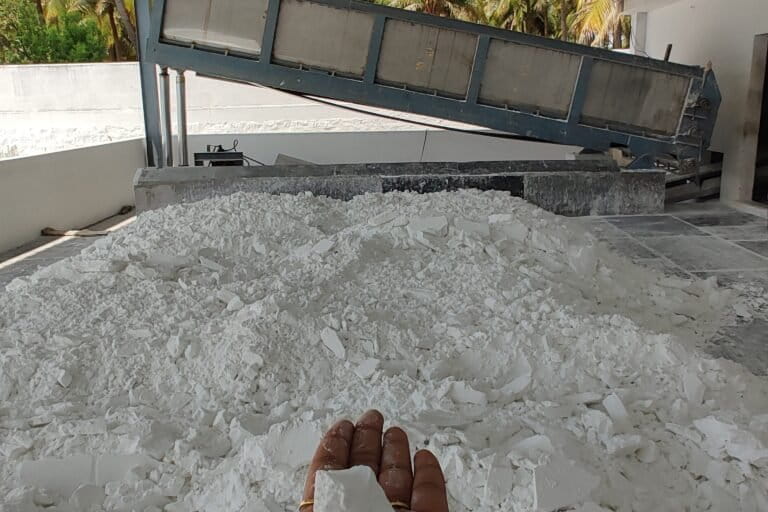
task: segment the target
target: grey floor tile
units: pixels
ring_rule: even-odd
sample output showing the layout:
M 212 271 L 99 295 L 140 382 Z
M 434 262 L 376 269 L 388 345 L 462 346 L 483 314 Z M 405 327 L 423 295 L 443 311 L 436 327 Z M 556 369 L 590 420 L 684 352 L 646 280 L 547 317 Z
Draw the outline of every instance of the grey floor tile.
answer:
M 692 279 L 692 275 L 679 266 L 668 260 L 663 258 L 652 258 L 648 259 L 639 259 L 635 260 L 635 263 L 650 269 L 652 269 L 671 277 L 675 277 L 683 279 Z
M 19 262 L 0 269 L 0 275 L 4 276 L 21 277 L 30 275 L 40 268 L 49 265 L 56 261 L 48 260 L 34 260 L 26 259 Z
M 623 256 L 632 260 L 643 259 L 658 258 L 658 255 L 637 241 L 631 238 L 610 238 L 602 242 L 612 250 Z
M 4 290 L 6 285 L 12 281 L 15 277 L 5 274 L 0 274 L 0 292 L 1 294 Z
M 587 230 L 597 238 L 601 240 L 616 238 L 628 237 L 629 234 L 607 221 L 601 218 L 581 218 L 577 220 Z
M 755 318 L 750 322 L 730 327 L 725 327 L 723 330 L 724 334 L 734 341 L 743 352 L 746 357 L 755 361 L 755 370 L 760 370 L 764 375 L 768 369 L 768 321 L 759 318 Z
M 713 272 L 694 272 L 694 275 L 702 279 L 707 279 L 711 277 L 715 277 L 719 285 L 725 287 L 734 287 L 735 285 L 754 286 L 764 287 L 768 293 L 768 271 L 715 271 Z
M 674 215 L 681 214 L 700 214 L 723 213 L 734 213 L 738 211 L 726 205 L 715 199 L 716 200 L 700 201 L 689 201 L 671 204 L 665 206 L 665 213 Z
M 650 237 L 680 235 L 697 235 L 708 236 L 708 234 L 678 219 L 668 215 L 657 215 L 653 216 L 637 216 L 615 217 L 607 217 L 606 220 L 615 226 L 627 232 L 631 235 L 638 237 Z
M 49 242 L 42 238 L 38 238 L 38 239 L 19 247 L 0 253 L 0 262 L 6 261 L 13 258 L 38 248 L 42 246 L 47 244 Z
M 727 240 L 752 241 L 768 240 L 768 222 L 764 221 L 736 226 L 707 226 L 700 228 L 712 235 L 721 237 Z
M 728 328 L 724 330 L 728 334 L 720 334 L 708 343 L 705 349 L 712 356 L 731 360 L 744 366 L 753 373 L 757 375 L 768 375 L 768 334 L 768 323 L 759 320 L 747 325 Z
M 67 246 L 62 247 L 57 245 L 51 248 L 29 256 L 27 260 L 36 260 L 55 261 L 70 257 L 79 254 L 85 247 Z
M 737 242 L 737 244 L 763 256 L 768 258 L 768 240 L 764 241 L 745 241 Z
M 666 257 L 686 270 L 698 272 L 712 270 L 768 270 L 768 259 L 756 255 L 742 248 L 715 237 L 705 236 L 671 236 L 667 237 L 648 238 L 643 241 L 652 249 Z
M 733 212 L 715 212 L 702 214 L 694 213 L 689 214 L 685 213 L 677 213 L 673 216 L 699 227 L 708 226 L 736 226 L 749 224 L 753 224 L 761 220 L 759 217 L 741 212 L 735 211 Z

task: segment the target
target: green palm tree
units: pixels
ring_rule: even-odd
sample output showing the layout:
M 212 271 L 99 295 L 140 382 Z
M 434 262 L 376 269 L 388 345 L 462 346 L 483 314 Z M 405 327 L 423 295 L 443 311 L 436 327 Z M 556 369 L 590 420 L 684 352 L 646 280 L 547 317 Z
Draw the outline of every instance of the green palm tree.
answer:
M 605 46 L 611 41 L 614 47 L 622 47 L 631 30 L 628 19 L 622 16 L 623 0 L 374 0 L 378 3 L 400 8 L 436 15 L 447 16 L 467 21 L 549 37 L 555 37 L 565 41 L 572 40 L 597 46 Z
M 552 9 L 549 0 L 500 0 L 500 7 L 506 14 L 506 19 L 500 26 L 509 29 L 537 35 L 547 36 L 551 36 L 554 32 L 551 21 Z
M 44 11 L 43 0 L 32 0 L 36 7 L 38 14 L 42 20 L 43 18 L 44 20 L 45 13 Z
M 77 12 L 85 19 L 89 19 L 96 23 L 109 49 L 112 61 L 122 60 L 122 52 L 119 44 L 120 40 L 119 30 L 115 21 L 114 8 L 108 1 L 102 0 L 47 0 L 45 7 L 45 12 L 47 23 L 53 23 L 65 13 Z
M 138 41 L 135 25 L 135 9 L 133 0 L 46 0 L 44 4 L 44 17 L 49 24 L 65 13 L 78 11 L 97 22 L 108 42 L 114 60 L 123 60 L 123 55 L 122 41 L 124 36 L 135 51 Z
M 119 15 L 120 20 L 123 27 L 123 32 L 125 36 L 136 51 L 138 50 L 138 38 L 135 20 L 135 7 L 134 0 L 113 0 L 116 9 Z
M 500 28 L 508 28 L 511 23 L 510 14 L 510 3 L 505 1 L 501 2 L 497 0 L 474 0 L 460 7 L 457 18 L 462 20 Z
M 461 19 L 461 10 L 465 4 L 465 0 L 375 0 L 378 3 L 392 7 L 434 15 Z
M 45 0 L 43 4 L 44 8 L 44 17 L 47 23 L 51 23 L 55 21 L 64 14 L 72 12 L 79 11 L 80 9 L 81 0 Z
M 624 9 L 624 0 L 578 0 L 574 23 L 579 42 L 596 46 L 605 46 L 611 40 L 614 48 L 621 48 L 623 43 L 624 29 L 622 13 Z

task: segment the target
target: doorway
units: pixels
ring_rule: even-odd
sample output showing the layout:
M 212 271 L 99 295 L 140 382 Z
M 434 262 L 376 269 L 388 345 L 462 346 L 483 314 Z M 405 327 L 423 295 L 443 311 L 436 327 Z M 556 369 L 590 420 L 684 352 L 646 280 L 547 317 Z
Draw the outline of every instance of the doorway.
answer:
M 756 47 L 766 51 L 761 51 L 763 61 L 762 100 L 760 110 L 756 158 L 755 163 L 755 173 L 753 195 L 752 200 L 758 202 L 768 205 L 768 44 L 758 45 Z M 760 35 L 758 39 L 768 40 L 768 35 Z

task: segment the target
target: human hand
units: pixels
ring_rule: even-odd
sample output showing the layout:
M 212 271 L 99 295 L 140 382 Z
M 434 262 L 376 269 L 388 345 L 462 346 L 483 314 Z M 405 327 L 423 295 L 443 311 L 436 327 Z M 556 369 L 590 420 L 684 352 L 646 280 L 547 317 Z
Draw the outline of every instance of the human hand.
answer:
M 378 478 L 379 483 L 388 499 L 397 510 L 417 512 L 448 512 L 447 495 L 443 473 L 436 457 L 429 450 L 421 450 L 415 454 L 412 468 L 408 438 L 405 432 L 397 427 L 389 428 L 382 437 L 384 418 L 380 412 L 372 410 L 362 415 L 355 426 L 348 420 L 340 421 L 333 425 L 320 442 L 310 466 L 304 490 L 303 503 L 310 502 L 300 508 L 300 512 L 313 512 L 315 477 L 318 470 L 341 470 L 360 465 L 369 466 Z

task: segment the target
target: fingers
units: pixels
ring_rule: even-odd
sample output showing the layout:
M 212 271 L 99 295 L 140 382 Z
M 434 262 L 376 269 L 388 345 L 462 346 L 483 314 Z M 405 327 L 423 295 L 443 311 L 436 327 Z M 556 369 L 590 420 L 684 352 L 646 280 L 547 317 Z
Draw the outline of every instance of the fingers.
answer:
M 392 427 L 384 434 L 379 477 L 379 482 L 390 502 L 400 502 L 406 504 L 411 503 L 411 490 L 413 482 L 413 477 L 408 439 L 404 431 L 396 427 Z
M 382 448 L 382 432 L 384 419 L 381 413 L 375 410 L 372 410 L 365 413 L 358 421 L 355 427 L 350 453 L 349 462 L 350 467 L 361 465 L 367 466 L 371 468 L 376 476 L 379 474 Z
M 314 500 L 315 477 L 318 470 L 332 470 L 345 469 L 349 467 L 349 454 L 355 427 L 350 421 L 344 420 L 334 424 L 321 441 L 311 462 L 303 496 L 303 500 Z M 302 512 L 312 512 L 313 506 L 302 508 Z
M 414 456 L 414 476 L 411 503 L 412 512 L 448 512 L 448 508 L 444 476 L 438 461 L 434 455 L 428 450 L 421 450 Z

